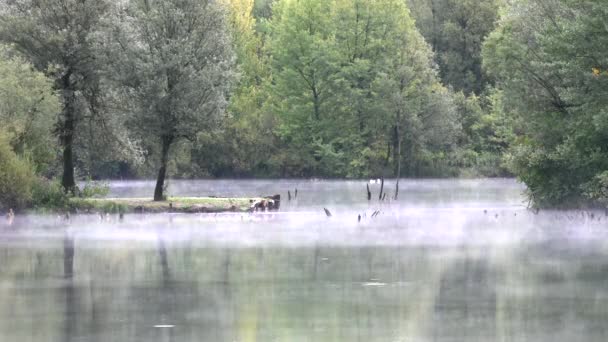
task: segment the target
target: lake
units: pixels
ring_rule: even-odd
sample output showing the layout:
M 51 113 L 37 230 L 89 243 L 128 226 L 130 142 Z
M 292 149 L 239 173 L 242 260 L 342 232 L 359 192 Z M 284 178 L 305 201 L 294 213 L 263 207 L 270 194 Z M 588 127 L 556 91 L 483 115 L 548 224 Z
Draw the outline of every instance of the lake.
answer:
M 147 341 L 392 341 L 608 341 L 608 217 L 600 211 L 528 211 L 523 185 L 508 179 L 490 180 L 401 180 L 399 200 L 391 200 L 395 181 L 386 181 L 387 201 L 378 201 L 379 184 L 370 184 L 373 200 L 367 201 L 366 181 L 266 180 L 170 181 L 169 192 L 171 196 L 251 196 L 281 194 L 283 200 L 280 212 L 245 214 L 171 214 L 110 216 L 88 215 L 38 215 L 18 216 L 12 225 L 0 220 L 0 341 Z M 152 196 L 154 183 L 145 181 L 111 182 L 111 197 Z M 288 189 L 294 198 L 287 201 Z

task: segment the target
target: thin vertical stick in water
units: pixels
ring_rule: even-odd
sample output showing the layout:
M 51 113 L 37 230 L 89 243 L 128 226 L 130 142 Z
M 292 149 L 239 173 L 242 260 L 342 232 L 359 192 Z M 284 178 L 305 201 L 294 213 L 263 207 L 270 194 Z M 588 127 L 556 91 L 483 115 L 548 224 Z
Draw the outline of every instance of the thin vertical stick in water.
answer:
M 384 178 L 382 175 L 381 180 L 381 186 L 379 196 L 379 200 L 382 200 L 383 198 L 383 194 L 384 182 Z
M 366 184 L 367 189 L 367 193 L 368 201 L 372 200 L 371 199 L 371 192 L 369 188 L 369 184 Z

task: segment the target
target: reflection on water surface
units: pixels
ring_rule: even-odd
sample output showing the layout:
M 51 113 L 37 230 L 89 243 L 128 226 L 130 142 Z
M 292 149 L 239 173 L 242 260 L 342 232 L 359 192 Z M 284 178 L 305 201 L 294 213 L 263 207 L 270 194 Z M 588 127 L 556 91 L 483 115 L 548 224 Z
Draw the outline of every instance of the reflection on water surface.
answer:
M 298 198 L 284 204 L 280 213 L 205 215 L 128 215 L 123 219 L 82 214 L 67 220 L 53 216 L 18 216 L 12 227 L 0 222 L 0 341 L 474 341 L 605 341 L 608 330 L 608 218 L 601 212 L 542 212 L 537 215 L 525 210 L 521 186 L 510 180 L 466 181 L 402 181 L 400 201 L 389 203 L 367 202 L 364 182 L 324 181 L 175 181 L 169 191 L 175 195 L 254 195 L 280 193 L 298 187 Z M 140 196 L 151 192 L 153 184 L 144 182 L 112 183 L 113 196 Z M 334 214 L 330 219 L 324 215 L 324 206 Z M 377 209 L 382 211 L 377 217 L 370 217 Z

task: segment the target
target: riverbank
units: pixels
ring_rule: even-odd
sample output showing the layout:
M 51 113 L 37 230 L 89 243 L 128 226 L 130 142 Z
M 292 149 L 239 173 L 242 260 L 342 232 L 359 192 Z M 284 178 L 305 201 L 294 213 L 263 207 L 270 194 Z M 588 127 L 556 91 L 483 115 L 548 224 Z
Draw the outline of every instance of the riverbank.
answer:
M 154 201 L 150 198 L 70 198 L 69 203 L 70 211 L 81 213 L 211 213 L 234 212 L 246 212 L 258 209 L 264 210 L 268 207 L 268 203 L 272 203 L 272 209 L 278 209 L 278 201 L 268 198 L 236 198 L 202 197 L 177 197 L 170 198 L 165 201 Z

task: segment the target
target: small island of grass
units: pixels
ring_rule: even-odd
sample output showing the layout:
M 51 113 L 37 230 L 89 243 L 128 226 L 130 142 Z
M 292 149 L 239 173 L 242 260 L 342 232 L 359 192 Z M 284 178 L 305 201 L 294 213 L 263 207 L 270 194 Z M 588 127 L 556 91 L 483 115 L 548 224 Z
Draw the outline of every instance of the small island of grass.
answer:
M 264 203 L 272 200 L 263 198 L 230 198 L 208 197 L 173 197 L 163 201 L 154 201 L 150 198 L 83 198 L 75 197 L 69 199 L 69 206 L 74 212 L 97 213 L 210 213 L 233 212 L 247 212 L 260 208 L 261 205 L 265 205 L 264 210 L 267 206 Z M 276 202 L 273 201 L 273 210 Z

